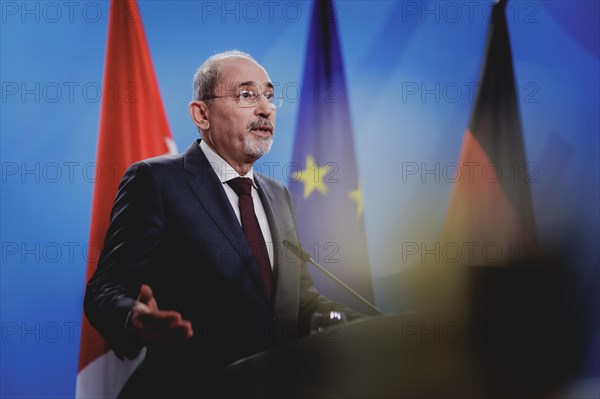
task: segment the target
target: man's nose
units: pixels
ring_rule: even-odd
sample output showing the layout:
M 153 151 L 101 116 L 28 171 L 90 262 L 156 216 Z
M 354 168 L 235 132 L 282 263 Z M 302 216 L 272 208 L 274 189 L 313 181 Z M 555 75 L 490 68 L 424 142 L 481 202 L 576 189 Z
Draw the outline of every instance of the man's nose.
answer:
M 257 104 L 255 108 L 255 115 L 265 117 L 269 117 L 274 110 L 272 103 L 263 95 L 261 95 L 258 100 Z

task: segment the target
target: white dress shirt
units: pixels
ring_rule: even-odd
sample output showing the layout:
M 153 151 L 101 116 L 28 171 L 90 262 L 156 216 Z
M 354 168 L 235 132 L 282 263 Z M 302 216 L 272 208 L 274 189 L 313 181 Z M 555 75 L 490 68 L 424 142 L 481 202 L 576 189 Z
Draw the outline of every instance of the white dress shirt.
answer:
M 232 207 L 241 226 L 241 220 L 239 206 L 239 199 L 236 193 L 226 182 L 237 177 L 246 177 L 252 179 L 253 184 L 251 194 L 254 206 L 254 210 L 266 245 L 270 262 L 271 268 L 273 268 L 274 262 L 272 237 L 267 217 L 253 177 L 253 168 L 244 176 L 239 175 L 232 166 L 228 163 L 202 140 L 199 146 L 209 162 L 221 182 Z

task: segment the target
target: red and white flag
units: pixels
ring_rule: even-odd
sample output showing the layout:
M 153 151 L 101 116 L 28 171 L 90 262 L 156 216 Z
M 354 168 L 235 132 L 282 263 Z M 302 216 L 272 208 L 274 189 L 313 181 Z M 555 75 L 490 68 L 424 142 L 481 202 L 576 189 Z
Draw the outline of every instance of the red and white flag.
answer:
M 108 31 L 108 36 L 101 106 L 96 175 L 93 194 L 91 225 L 86 282 L 95 271 L 110 219 L 110 213 L 122 175 L 130 164 L 139 160 L 163 154 L 177 152 L 167 121 L 144 33 L 141 17 L 135 0 L 111 0 Z M 76 392 L 76 398 L 115 398 L 135 368 L 140 363 L 143 355 L 132 361 L 122 361 L 117 358 L 83 314 L 81 343 Z

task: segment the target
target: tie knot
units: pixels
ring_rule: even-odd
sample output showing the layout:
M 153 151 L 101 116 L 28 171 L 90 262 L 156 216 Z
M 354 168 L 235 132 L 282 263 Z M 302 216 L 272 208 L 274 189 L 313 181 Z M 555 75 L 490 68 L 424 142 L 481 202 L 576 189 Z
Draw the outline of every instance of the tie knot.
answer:
M 227 181 L 230 186 L 236 193 L 239 197 L 243 195 L 251 195 L 252 185 L 252 179 L 243 177 L 237 177 Z

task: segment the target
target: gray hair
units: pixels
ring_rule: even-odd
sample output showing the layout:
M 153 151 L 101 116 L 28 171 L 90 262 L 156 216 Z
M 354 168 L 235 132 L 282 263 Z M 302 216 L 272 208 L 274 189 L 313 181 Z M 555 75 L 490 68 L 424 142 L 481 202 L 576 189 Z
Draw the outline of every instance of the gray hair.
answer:
M 257 61 L 249 54 L 238 50 L 231 50 L 215 54 L 208 58 L 199 68 L 195 73 L 193 82 L 194 90 L 194 100 L 202 101 L 210 98 L 215 95 L 215 91 L 220 77 L 219 71 L 221 63 L 225 58 L 234 57 L 239 57 L 248 59 L 255 62 Z

